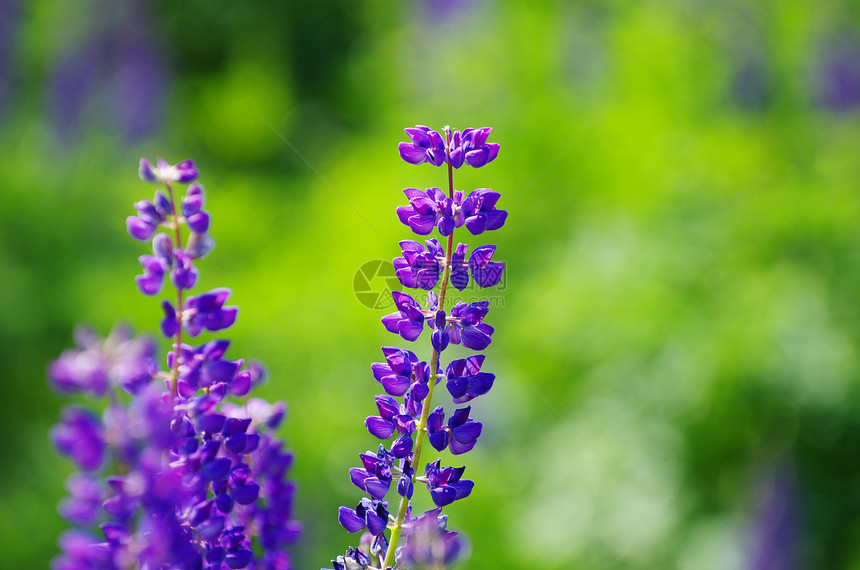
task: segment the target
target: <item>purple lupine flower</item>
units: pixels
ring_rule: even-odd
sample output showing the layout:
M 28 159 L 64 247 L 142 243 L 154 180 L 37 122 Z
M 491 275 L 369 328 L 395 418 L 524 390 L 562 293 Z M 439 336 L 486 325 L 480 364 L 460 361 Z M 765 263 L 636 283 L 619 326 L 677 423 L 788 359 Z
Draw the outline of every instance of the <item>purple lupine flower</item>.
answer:
M 438 132 L 423 125 L 416 125 L 416 127 L 404 129 L 411 142 L 401 142 L 398 146 L 401 157 L 410 164 L 420 164 L 426 162 L 438 167 L 446 161 L 446 145 L 442 137 Z
M 469 277 L 469 272 L 465 257 L 468 247 L 466 244 L 459 243 L 452 253 L 450 283 L 457 289 L 461 291 L 465 289 L 468 285 Z
M 429 441 L 438 452 L 449 446 L 452 454 L 456 455 L 471 451 L 482 431 L 482 424 L 469 418 L 471 407 L 464 408 L 456 410 L 448 420 L 447 425 L 443 425 L 444 413 L 442 406 L 438 406 L 428 416 L 427 428 Z
M 431 336 L 431 344 L 434 350 L 440 353 L 446 349 L 450 340 L 450 336 L 447 330 L 446 323 L 446 315 L 444 311 L 436 311 L 435 319 L 432 322 L 434 330 Z
M 449 149 L 452 166 L 459 168 L 462 164 L 463 158 L 471 167 L 478 168 L 490 163 L 497 157 L 500 146 L 498 143 L 486 143 L 489 134 L 493 129 L 489 127 L 475 129 L 465 129 L 462 133 L 456 132 L 448 137 L 453 141 Z M 450 129 L 446 129 L 449 134 Z
M 365 497 L 358 504 L 355 509 L 351 509 L 342 505 L 339 509 L 339 513 L 338 520 L 341 524 L 348 532 L 353 533 L 359 532 L 367 528 L 372 534 L 377 535 L 382 533 L 386 528 L 388 516 L 387 506 L 387 502 L 379 500 L 372 500 Z
M 164 262 L 158 257 L 154 255 L 143 255 L 138 258 L 143 268 L 143 274 L 135 277 L 135 281 L 140 292 L 145 295 L 155 295 L 159 293 L 163 284 L 163 279 L 166 269 Z
M 179 329 L 179 324 L 177 312 L 171 303 L 164 299 L 161 304 L 164 313 L 164 317 L 160 322 L 160 329 L 163 335 L 167 338 L 171 338 L 175 336 Z
M 495 374 L 480 371 L 485 355 L 473 355 L 467 358 L 451 361 L 446 370 L 446 386 L 453 398 L 454 403 L 464 403 L 488 392 L 492 386 L 495 379 Z
M 380 439 L 385 440 L 389 439 L 393 434 L 395 430 L 400 434 L 411 434 L 415 429 L 415 419 L 403 410 L 400 405 L 393 397 L 386 395 L 376 395 L 376 401 L 379 412 L 379 416 L 369 416 L 365 421 L 368 430 L 371 434 Z
M 382 347 L 386 362 L 372 364 L 373 377 L 382 384 L 386 394 L 376 396 L 377 415 L 366 416 L 365 425 L 370 434 L 388 443 L 379 444 L 379 452 L 361 454 L 363 466 L 350 469 L 350 481 L 367 494 L 355 509 L 340 507 L 337 520 L 351 533 L 364 532 L 359 547 L 332 561 L 336 570 L 375 568 L 388 570 L 418 564 L 438 566 L 453 562 L 462 551 L 462 541 L 453 533 L 445 530 L 446 519 L 439 508 L 470 494 L 474 483 L 461 478 L 465 468 L 441 467 L 441 461 L 422 462 L 421 453 L 426 438 L 436 450 L 449 449 L 455 456 L 473 449 L 482 431 L 482 423 L 470 418 L 471 406 L 455 410 L 446 420 L 444 406 L 431 407 L 432 390 L 442 377 L 441 358 L 449 343 L 460 344 L 477 351 L 489 346 L 494 329 L 482 321 L 488 312 L 489 302 L 457 303 L 447 313 L 445 305 L 448 284 L 462 291 L 468 286 L 470 275 L 482 289 L 499 283 L 505 264 L 492 261 L 495 245 L 478 246 L 467 260 L 468 245 L 460 243 L 454 249 L 453 232 L 465 224 L 473 235 L 502 227 L 508 213 L 494 207 L 500 195 L 488 189 L 477 189 L 464 200 L 464 192 L 453 190 L 452 171 L 466 163 L 478 169 L 495 159 L 500 145 L 486 142 L 491 129 L 445 130 L 445 138 L 424 126 L 407 129 L 411 142 L 399 144 L 400 155 L 410 164 L 449 162 L 449 192 L 436 188 L 404 190 L 410 204 L 396 208 L 399 220 L 417 235 L 429 235 L 435 228 L 448 242 L 444 245 L 432 237 L 423 244 L 413 240 L 400 241 L 401 257 L 394 258 L 395 273 L 403 287 L 427 289 L 426 311 L 410 295 L 395 290 L 392 295 L 397 311 L 382 318 L 383 327 L 411 342 L 419 338 L 426 320 L 431 330 L 432 363 L 420 362 L 414 353 L 394 347 Z M 485 356 L 477 355 L 449 363 L 445 383 L 456 404 L 466 402 L 489 391 L 496 377 L 480 370 Z M 410 517 L 416 480 L 426 483 L 432 501 L 439 507 L 417 518 Z M 396 518 L 379 507 L 389 491 L 396 473 L 399 502 Z M 392 527 L 392 536 L 404 536 L 406 544 L 389 543 L 384 534 L 385 525 Z M 416 479 L 416 467 L 424 464 L 424 476 Z
M 159 190 L 156 190 L 153 201 L 142 200 L 134 204 L 134 208 L 138 211 L 138 215 L 128 217 L 126 221 L 127 229 L 130 235 L 138 240 L 145 241 L 150 239 L 156 231 L 159 225 L 166 221 L 171 212 L 169 199 Z
M 69 521 L 81 525 L 92 525 L 98 520 L 102 505 L 105 489 L 100 480 L 90 475 L 81 473 L 74 473 L 66 480 L 66 487 L 69 493 L 69 497 L 61 501 L 58 507 L 60 514 Z
M 154 167 L 147 159 L 141 158 L 139 165 L 139 175 L 142 180 L 149 182 L 159 182 L 163 184 L 174 182 L 185 184 L 193 181 L 199 176 L 192 160 L 186 160 L 173 165 L 159 158 Z
M 496 248 L 496 245 L 485 245 L 477 248 L 473 251 L 469 259 L 469 268 L 473 278 L 479 287 L 483 288 L 495 286 L 501 279 L 504 269 L 504 262 L 492 262 L 491 260 Z
M 457 532 L 446 530 L 448 516 L 441 514 L 441 508 L 437 507 L 424 513 L 418 517 L 410 519 L 404 548 L 398 557 L 398 562 L 404 566 L 415 565 L 423 567 L 438 567 L 452 564 L 458 560 L 464 551 L 464 543 Z
M 482 322 L 488 312 L 489 302 L 484 301 L 468 304 L 461 302 L 453 307 L 449 318 L 448 331 L 450 335 L 450 342 L 454 344 L 460 344 L 474 350 L 484 350 L 491 342 L 491 336 L 494 331 L 494 327 Z
M 430 491 L 431 498 L 438 507 L 442 507 L 456 500 L 467 497 L 471 492 L 474 486 L 473 482 L 469 480 L 461 480 L 465 467 L 456 468 L 452 467 L 440 467 L 441 460 L 437 460 L 426 465 L 425 474 L 427 481 L 427 486 Z
M 358 487 L 369 494 L 374 499 L 383 500 L 389 489 L 392 481 L 392 473 L 391 468 L 393 464 L 394 458 L 380 443 L 379 450 L 375 453 L 369 451 L 360 455 L 363 464 L 363 468 L 352 467 L 349 472 L 351 481 Z
M 371 367 L 374 378 L 381 383 L 386 392 L 393 396 L 403 396 L 414 382 L 421 381 L 426 384 L 429 379 L 429 368 L 426 362 L 420 362 L 414 352 L 393 347 L 381 347 L 387 363 L 373 363 Z
M 171 280 L 175 287 L 182 290 L 187 290 L 193 288 L 197 278 L 197 270 L 193 265 L 193 261 L 192 257 L 182 250 L 177 248 L 173 253 L 175 262 L 170 274 Z
M 442 247 L 434 237 L 425 242 L 426 248 L 417 241 L 405 240 L 400 242 L 400 246 L 403 253 L 403 257 L 398 257 L 393 260 L 396 276 L 404 287 L 431 290 L 437 285 L 441 276 L 441 269 L 440 260 L 444 261 L 445 253 Z
M 423 191 L 415 188 L 408 188 L 403 191 L 409 200 L 409 205 L 397 207 L 397 214 L 402 223 L 408 226 L 418 235 L 427 235 L 436 227 L 443 236 L 447 236 L 464 224 L 465 218 L 462 213 L 463 192 L 457 191 L 453 193 L 453 199 L 448 197 L 438 188 L 433 187 Z
M 423 330 L 424 322 L 424 315 L 418 303 L 409 295 L 395 290 L 392 294 L 398 311 L 382 318 L 382 322 L 386 329 L 390 332 L 398 334 L 405 340 L 412 341 L 416 340 Z
M 223 307 L 224 303 L 233 292 L 227 288 L 216 288 L 206 293 L 188 298 L 183 313 L 183 321 L 187 332 L 192 336 L 197 336 L 204 329 L 214 332 L 228 328 L 234 324 L 238 311 L 237 307 Z
M 486 188 L 479 188 L 470 193 L 462 202 L 462 213 L 465 219 L 465 227 L 474 235 L 478 235 L 486 231 L 499 229 L 504 225 L 508 211 L 496 209 L 496 204 L 501 194 Z
M 105 443 L 100 421 L 91 411 L 75 406 L 68 406 L 62 413 L 62 422 L 51 429 L 51 439 L 59 451 L 74 461 L 78 467 L 86 471 L 93 471 L 101 467 L 105 456 Z
M 134 393 L 142 386 L 151 380 L 157 369 L 157 365 L 154 357 L 155 345 L 151 339 L 144 337 L 133 337 L 128 329 L 119 326 L 106 339 L 102 339 L 90 329 L 79 327 L 75 332 L 77 348 L 66 351 L 48 367 L 48 374 L 55 389 L 65 393 L 85 392 L 100 397 L 112 386 L 116 386 L 130 393 Z
M 357 548 L 349 547 L 345 555 L 340 555 L 332 561 L 333 569 L 322 569 L 325 570 L 366 570 L 370 564 L 370 558 Z
M 260 365 L 226 357 L 230 342 L 220 338 L 198 346 L 175 343 L 167 356 L 168 372 L 159 372 L 153 355 L 154 344 L 120 331 L 102 341 L 90 332 L 78 334 L 79 350 L 64 353 L 48 370 L 58 390 L 112 396 L 102 418 L 81 407 L 68 407 L 50 435 L 61 453 L 70 457 L 84 473 L 69 479 L 70 497 L 60 504 L 61 514 L 83 527 L 100 521 L 104 542 L 83 533 L 71 534 L 61 542 L 63 553 L 53 562 L 56 568 L 173 567 L 202 568 L 291 568 L 284 546 L 296 541 L 302 528 L 292 519 L 295 485 L 286 479 L 293 457 L 272 434 L 284 417 L 285 405 L 252 398 L 241 404 L 231 403 L 230 397 L 245 397 L 264 375 Z M 141 257 L 144 273 L 137 281 L 142 293 L 156 293 L 162 286 L 164 273 L 170 268 L 172 284 L 180 291 L 194 287 L 199 248 L 211 249 L 208 213 L 202 212 L 202 189 L 194 184 L 183 198 L 181 214 L 177 213 L 173 188 L 169 198 L 158 191 L 153 202 L 138 202 L 136 221 L 130 222 L 133 237 L 150 236 L 162 223 L 168 231 L 185 224 L 190 230 L 189 244 L 198 235 L 197 251 L 173 242 L 170 232 L 157 234 L 152 241 L 153 254 Z M 183 327 L 192 335 L 225 329 L 235 323 L 237 308 L 224 306 L 231 290 L 221 287 L 200 295 L 178 296 L 177 306 L 163 300 L 162 334 L 173 339 Z M 156 169 L 142 160 L 141 177 L 165 183 L 187 183 L 197 175 L 190 160 L 172 167 L 160 161 Z M 108 455 L 119 470 L 100 481 L 91 472 L 104 468 Z M 114 393 L 121 389 L 131 394 L 130 399 L 117 399 Z

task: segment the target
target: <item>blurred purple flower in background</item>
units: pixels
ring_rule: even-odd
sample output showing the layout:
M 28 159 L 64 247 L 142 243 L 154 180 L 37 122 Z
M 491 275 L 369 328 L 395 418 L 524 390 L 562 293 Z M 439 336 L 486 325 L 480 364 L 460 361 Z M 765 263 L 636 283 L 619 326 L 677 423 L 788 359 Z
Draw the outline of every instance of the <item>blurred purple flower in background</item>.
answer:
M 107 131 L 119 133 L 125 141 L 133 142 L 153 133 L 160 126 L 168 75 L 150 29 L 150 22 L 144 2 L 140 0 L 118 3 L 93 0 L 88 12 L 92 16 L 86 20 L 87 31 L 55 60 L 49 81 L 50 87 L 47 94 L 47 106 L 60 137 L 66 140 L 74 140 L 84 125 L 98 124 Z
M 752 541 L 747 566 L 748 570 L 790 570 L 801 567 L 796 546 L 799 538 L 797 530 L 796 486 L 793 471 L 786 464 L 778 464 L 771 467 L 759 483 L 756 490 L 758 502 L 753 515 L 751 534 Z
M 833 112 L 845 112 L 853 110 L 860 106 L 860 42 L 857 38 L 852 37 L 840 40 L 823 49 L 815 70 L 816 98 L 819 105 Z
M 0 0 L 0 122 L 2 122 L 11 93 L 11 87 L 13 76 L 12 48 L 16 40 L 16 35 L 13 31 L 16 29 L 20 13 L 20 0 Z

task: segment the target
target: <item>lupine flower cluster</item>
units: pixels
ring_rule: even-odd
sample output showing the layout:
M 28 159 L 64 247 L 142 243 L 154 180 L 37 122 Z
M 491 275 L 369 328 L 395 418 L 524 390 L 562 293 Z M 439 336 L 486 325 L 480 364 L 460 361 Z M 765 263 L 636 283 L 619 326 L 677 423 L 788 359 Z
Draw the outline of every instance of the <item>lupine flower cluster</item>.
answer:
M 138 289 L 145 295 L 158 295 L 168 273 L 175 292 L 175 301 L 162 300 L 161 333 L 172 342 L 164 371 L 159 370 L 155 342 L 118 328 L 105 339 L 84 328 L 76 333 L 77 348 L 61 355 L 48 369 L 54 388 L 63 393 L 84 395 L 101 401 L 95 406 L 69 405 L 50 434 L 54 445 L 80 469 L 67 480 L 69 495 L 59 506 L 60 513 L 76 527 L 60 535 L 61 554 L 52 562 L 55 570 L 148 568 L 219 569 L 253 568 L 286 570 L 292 567 L 285 547 L 299 538 L 300 525 L 291 518 L 295 485 L 285 478 L 294 458 L 274 433 L 285 415 L 285 405 L 247 396 L 265 377 L 261 365 L 227 357 L 230 340 L 214 339 L 197 346 L 185 343 L 183 333 L 193 338 L 205 331 L 223 331 L 236 321 L 238 308 L 225 305 L 231 292 L 224 288 L 189 296 L 198 274 L 195 262 L 212 250 L 214 243 L 208 233 L 210 220 L 194 164 L 188 160 L 172 166 L 160 160 L 154 166 L 143 158 L 138 172 L 143 180 L 160 185 L 152 201 L 142 200 L 134 205 L 138 214 L 127 219 L 128 232 L 136 239 L 152 243 L 152 253 L 139 257 L 143 273 L 135 278 Z M 175 198 L 175 186 L 189 184 L 180 203 Z
M 466 403 L 490 391 L 496 376 L 481 369 L 485 358 L 481 353 L 449 361 L 443 372 L 442 353 L 453 343 L 474 351 L 484 350 L 491 342 L 494 328 L 483 321 L 489 312 L 489 301 L 459 302 L 446 311 L 446 297 L 449 285 L 461 291 L 472 281 L 481 288 L 495 286 L 501 279 L 505 264 L 492 260 L 496 245 L 479 245 L 469 256 L 467 244 L 454 244 L 454 232 L 464 226 L 473 236 L 503 227 L 508 213 L 496 207 L 500 194 L 483 187 L 466 194 L 453 187 L 453 171 L 466 163 L 478 169 L 496 158 L 500 145 L 486 142 L 491 128 L 452 131 L 446 126 L 442 134 L 423 125 L 404 130 L 411 141 L 399 143 L 399 153 L 406 163 L 448 165 L 448 190 L 405 188 L 408 204 L 397 208 L 397 217 L 417 235 L 426 236 L 437 230 L 446 245 L 432 237 L 423 243 L 407 239 L 399 243 L 402 255 L 393 260 L 397 277 L 404 288 L 426 290 L 426 305 L 408 293 L 395 290 L 392 294 L 397 311 L 382 318 L 384 328 L 409 342 L 417 341 L 426 326 L 430 331 L 430 360 L 424 362 L 411 350 L 390 346 L 382 347 L 384 361 L 371 366 L 372 375 L 385 393 L 374 396 L 378 414 L 367 417 L 364 423 L 369 433 L 382 441 L 376 450 L 360 454 L 360 465 L 349 470 L 350 481 L 365 493 L 356 506 L 340 506 L 337 520 L 351 533 L 363 532 L 360 543 L 332 561 L 334 570 L 389 570 L 427 566 L 440 569 L 454 562 L 464 550 L 459 534 L 446 529 L 447 519 L 441 508 L 470 495 L 475 483 L 464 478 L 465 467 L 443 466 L 441 458 L 429 461 L 421 455 L 426 441 L 437 451 L 449 450 L 452 455 L 464 454 L 474 448 L 482 431 L 482 423 L 470 417 L 471 407 L 432 406 L 434 387 L 443 380 L 455 406 Z M 424 485 L 436 508 L 413 517 L 411 502 L 416 486 Z

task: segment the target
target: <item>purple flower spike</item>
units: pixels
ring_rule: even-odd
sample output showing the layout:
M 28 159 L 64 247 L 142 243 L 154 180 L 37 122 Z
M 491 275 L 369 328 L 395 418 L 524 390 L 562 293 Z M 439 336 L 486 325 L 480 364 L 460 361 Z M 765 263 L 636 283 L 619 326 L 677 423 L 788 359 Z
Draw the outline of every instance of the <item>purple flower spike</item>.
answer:
M 451 311 L 452 322 L 449 323 L 448 328 L 451 343 L 462 344 L 468 348 L 475 350 L 484 350 L 490 343 L 494 328 L 482 322 L 488 311 L 489 301 L 481 301 L 467 305 L 460 301 Z
M 409 341 L 415 341 L 420 335 L 423 329 L 424 321 L 424 316 L 419 304 L 408 294 L 396 291 L 392 291 L 392 295 L 398 312 L 390 314 L 382 318 L 382 323 L 389 332 L 400 334 L 401 337 Z
M 475 249 L 469 259 L 469 268 L 473 278 L 479 287 L 483 288 L 495 286 L 501 280 L 504 270 L 504 263 L 490 261 L 496 249 L 496 245 L 485 245 Z
M 404 130 L 409 137 L 411 142 L 402 142 L 398 144 L 398 149 L 402 158 L 407 162 L 411 164 L 420 164 L 425 162 L 429 162 L 435 166 L 439 166 L 445 162 L 446 156 L 446 151 L 445 142 L 440 134 L 426 126 L 422 125 L 418 125 L 414 128 L 408 128 Z
M 479 188 L 470 193 L 462 203 L 462 212 L 465 218 L 465 224 L 468 230 L 474 235 L 478 235 L 486 231 L 499 229 L 504 225 L 508 211 L 496 209 L 496 203 L 501 195 L 487 188 Z
M 454 399 L 454 403 L 464 403 L 488 392 L 494 383 L 495 378 L 494 374 L 480 371 L 485 355 L 474 355 L 467 358 L 453 361 L 448 366 L 446 372 L 446 387 Z

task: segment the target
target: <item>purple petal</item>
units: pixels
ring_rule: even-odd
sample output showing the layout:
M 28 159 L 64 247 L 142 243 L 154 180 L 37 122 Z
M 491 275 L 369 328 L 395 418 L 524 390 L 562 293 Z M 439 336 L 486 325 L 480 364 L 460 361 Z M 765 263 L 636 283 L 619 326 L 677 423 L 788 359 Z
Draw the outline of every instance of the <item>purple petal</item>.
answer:
M 451 430 L 451 438 L 462 444 L 469 444 L 476 440 L 480 435 L 482 431 L 482 423 L 473 420 Z
M 156 230 L 156 226 L 149 222 L 134 216 L 129 216 L 126 221 L 127 229 L 130 235 L 136 239 L 143 241 L 149 240 Z
M 210 222 L 210 218 L 208 213 L 201 211 L 193 214 L 188 217 L 186 222 L 190 230 L 196 233 L 204 233 L 208 231 Z
M 466 395 L 469 386 L 469 382 L 467 378 L 457 378 L 453 379 L 449 379 L 446 385 L 446 387 L 453 398 L 458 399 Z
M 468 386 L 468 392 L 473 398 L 487 393 L 492 387 L 495 377 L 493 373 L 480 372 L 469 379 Z
M 430 490 L 431 500 L 439 507 L 445 506 L 453 502 L 457 497 L 457 491 L 450 486 L 446 486 L 442 487 L 437 487 Z
M 474 486 L 474 482 L 470 480 L 463 480 L 448 484 L 456 490 L 456 499 L 461 499 L 469 496 Z
M 382 379 L 381 383 L 386 392 L 387 393 L 393 396 L 403 396 L 409 388 L 410 384 L 410 380 L 408 377 L 391 375 Z
M 148 160 L 144 158 L 141 158 L 139 164 L 139 176 L 143 181 L 152 182 L 156 182 L 156 177 L 152 166 Z
M 462 327 L 461 333 L 461 341 L 464 346 L 473 350 L 484 350 L 491 342 L 491 337 L 482 331 L 476 326 L 468 326 L 466 327 Z
M 486 230 L 495 230 L 501 228 L 505 223 L 508 212 L 505 210 L 492 210 L 486 214 L 487 218 L 486 225 Z
M 387 524 L 387 520 L 378 515 L 373 511 L 368 511 L 366 514 L 366 521 L 368 529 L 372 535 L 376 535 L 381 534 L 386 528 Z
M 466 228 L 474 235 L 478 235 L 484 232 L 486 227 L 487 221 L 486 214 L 481 213 L 465 218 Z
M 398 331 L 402 338 L 408 341 L 415 341 L 420 335 L 423 329 L 423 320 L 418 321 L 402 320 L 398 325 Z
M 437 451 L 441 451 L 445 449 L 448 445 L 449 441 L 449 437 L 447 431 L 441 430 L 431 434 L 428 439 L 431 444 Z
M 465 453 L 471 450 L 476 444 L 477 439 L 465 444 L 464 444 L 457 441 L 452 438 L 450 442 L 450 446 L 449 448 L 452 455 L 457 455 Z
M 381 500 L 385 497 L 390 487 L 390 480 L 383 482 L 377 477 L 368 477 L 364 483 L 364 490 L 368 492 L 373 498 Z
M 403 434 L 397 438 L 392 445 L 391 450 L 392 455 L 396 458 L 401 459 L 407 456 L 412 451 L 413 443 L 410 434 Z
M 366 527 L 364 520 L 357 515 L 354 510 L 344 506 L 340 506 L 338 514 L 338 522 L 350 533 L 355 533 L 362 530 Z
M 365 424 L 369 432 L 376 437 L 382 440 L 386 440 L 390 438 L 394 431 L 395 427 L 394 423 L 379 416 L 371 416 L 366 418 Z
M 422 215 L 416 214 L 409 217 L 406 223 L 413 231 L 415 233 L 419 235 L 426 235 L 430 234 L 435 226 L 435 215 Z
M 427 160 L 425 149 L 406 142 L 402 142 L 398 144 L 399 152 L 402 159 L 411 164 L 421 164 Z

